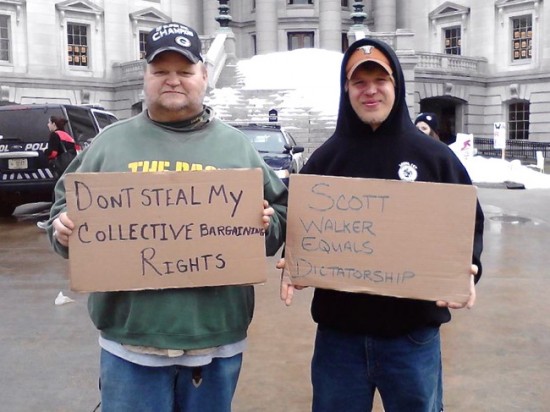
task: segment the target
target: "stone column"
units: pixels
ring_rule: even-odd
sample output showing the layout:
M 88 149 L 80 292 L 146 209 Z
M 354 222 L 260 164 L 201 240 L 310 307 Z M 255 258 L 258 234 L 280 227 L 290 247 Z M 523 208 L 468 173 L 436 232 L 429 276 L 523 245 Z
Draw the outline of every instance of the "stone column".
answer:
M 278 16 L 277 7 L 277 0 L 256 0 L 256 9 L 255 13 L 256 17 L 256 31 L 257 53 L 260 54 L 264 54 L 279 51 L 278 47 L 277 32 L 277 20 Z
M 397 13 L 397 29 L 412 29 L 410 22 L 411 16 L 411 0 L 397 0 L 397 10 L 399 10 L 399 13 Z
M 165 11 L 170 17 L 171 15 L 173 21 L 188 25 L 194 29 L 200 34 L 203 32 L 204 27 L 202 17 L 202 8 L 194 0 L 181 0 L 177 2 L 170 2 L 169 9 Z
M 216 32 L 219 27 L 218 23 L 215 19 L 218 14 L 218 10 L 219 2 L 212 0 L 202 2 L 203 14 L 203 24 L 204 30 L 202 34 L 206 35 L 211 36 Z
M 341 0 L 323 0 L 319 2 L 319 35 L 320 37 L 319 48 L 336 51 L 341 51 L 342 22 L 341 11 Z
M 416 111 L 414 106 L 415 76 L 415 68 L 418 62 L 418 57 L 414 51 L 414 32 L 401 29 L 397 29 L 396 34 L 394 48 L 399 59 L 402 69 L 406 86 L 406 100 L 410 115 L 413 116 Z
M 394 32 L 396 29 L 397 20 L 396 19 L 396 0 L 375 0 L 374 14 L 375 30 L 377 32 Z

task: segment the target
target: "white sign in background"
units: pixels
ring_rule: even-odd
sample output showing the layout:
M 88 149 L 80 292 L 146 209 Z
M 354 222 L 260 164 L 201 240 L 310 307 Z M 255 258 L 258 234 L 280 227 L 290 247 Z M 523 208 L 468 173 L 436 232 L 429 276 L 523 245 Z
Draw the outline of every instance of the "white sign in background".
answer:
M 505 149 L 506 145 L 506 123 L 504 122 L 495 122 L 494 125 L 494 148 L 497 149 Z
M 474 153 L 474 135 L 472 134 L 457 133 L 456 141 L 458 145 L 462 158 L 467 159 L 473 157 Z

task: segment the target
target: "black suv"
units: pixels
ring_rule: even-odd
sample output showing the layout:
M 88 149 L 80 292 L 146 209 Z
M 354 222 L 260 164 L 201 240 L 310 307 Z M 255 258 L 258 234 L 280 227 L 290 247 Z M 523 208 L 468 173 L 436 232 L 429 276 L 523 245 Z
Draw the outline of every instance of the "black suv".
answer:
M 305 161 L 303 156 L 304 146 L 298 146 L 290 133 L 283 127 L 278 124 L 272 123 L 242 123 L 231 123 L 232 126 L 240 130 L 247 135 L 254 146 L 264 159 L 264 160 L 276 173 L 287 186 L 290 173 L 298 173 L 303 166 Z
M 16 105 L 0 106 L 0 216 L 10 216 L 18 205 L 26 203 L 42 201 L 51 201 L 52 193 L 55 182 L 54 176 L 48 167 L 48 161 L 45 154 L 49 138 L 49 131 L 47 125 L 50 116 L 58 116 L 66 118 L 68 122 L 66 130 L 83 148 L 89 145 L 92 140 L 101 129 L 118 120 L 113 114 L 92 106 L 84 106 L 53 104 L 33 104 L 29 105 Z

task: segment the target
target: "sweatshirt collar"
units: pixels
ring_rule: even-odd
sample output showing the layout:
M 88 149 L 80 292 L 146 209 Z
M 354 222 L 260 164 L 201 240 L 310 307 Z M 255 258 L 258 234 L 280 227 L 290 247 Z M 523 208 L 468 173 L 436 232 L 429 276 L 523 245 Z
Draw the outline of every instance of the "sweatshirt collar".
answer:
M 182 121 L 174 122 L 158 122 L 151 119 L 147 112 L 147 118 L 152 121 L 156 125 L 174 131 L 185 132 L 194 130 L 199 129 L 203 127 L 211 121 L 213 117 L 213 109 L 205 105 L 203 107 L 203 111 L 193 118 Z

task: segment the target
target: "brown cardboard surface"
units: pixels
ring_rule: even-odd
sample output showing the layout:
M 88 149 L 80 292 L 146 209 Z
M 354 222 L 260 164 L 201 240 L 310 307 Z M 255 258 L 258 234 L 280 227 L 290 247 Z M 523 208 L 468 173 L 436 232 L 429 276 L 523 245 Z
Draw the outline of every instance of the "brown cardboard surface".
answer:
M 70 282 L 72 290 L 80 292 L 155 289 L 260 283 L 266 281 L 265 236 L 262 221 L 263 199 L 263 178 L 261 169 L 234 169 L 185 173 L 177 172 L 143 173 L 88 173 L 67 175 L 66 184 L 68 214 L 77 227 L 70 239 Z
M 470 276 L 475 220 L 476 190 L 474 186 L 372 179 L 347 178 L 310 175 L 290 175 L 286 247 L 285 251 L 286 265 L 294 284 L 346 291 L 429 300 L 443 300 L 455 302 L 467 302 L 469 295 Z

